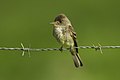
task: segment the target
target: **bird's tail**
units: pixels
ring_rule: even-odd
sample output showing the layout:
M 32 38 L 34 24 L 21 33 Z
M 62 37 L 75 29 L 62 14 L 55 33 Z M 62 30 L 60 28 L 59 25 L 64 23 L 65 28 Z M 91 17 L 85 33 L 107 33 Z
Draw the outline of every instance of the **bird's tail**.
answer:
M 76 52 L 74 48 L 71 48 L 70 51 L 72 55 L 73 61 L 76 68 L 77 66 L 77 68 L 81 66 L 83 66 L 83 64 L 78 53 Z

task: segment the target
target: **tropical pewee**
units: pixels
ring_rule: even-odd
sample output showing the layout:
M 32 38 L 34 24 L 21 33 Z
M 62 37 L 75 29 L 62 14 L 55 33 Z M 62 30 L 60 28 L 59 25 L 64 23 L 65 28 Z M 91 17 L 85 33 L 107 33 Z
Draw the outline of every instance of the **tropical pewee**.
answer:
M 69 47 L 70 49 L 70 53 L 71 51 L 72 56 L 75 66 L 76 67 L 83 66 L 82 62 L 78 53 L 78 48 L 75 48 L 79 46 L 77 46 L 76 37 L 76 33 L 73 28 L 70 21 L 69 20 L 64 14 L 60 14 L 55 18 L 54 22 L 50 23 L 53 24 L 53 35 L 57 40 L 60 44 L 61 42 L 61 46 L 62 45 L 60 49 L 62 52 L 62 48 L 65 47 Z

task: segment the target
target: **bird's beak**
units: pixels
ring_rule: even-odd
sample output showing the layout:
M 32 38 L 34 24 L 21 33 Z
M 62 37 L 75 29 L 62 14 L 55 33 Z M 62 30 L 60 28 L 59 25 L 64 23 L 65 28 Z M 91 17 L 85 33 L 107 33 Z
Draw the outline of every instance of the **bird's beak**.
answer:
M 50 22 L 50 24 L 54 25 L 56 23 L 54 22 Z

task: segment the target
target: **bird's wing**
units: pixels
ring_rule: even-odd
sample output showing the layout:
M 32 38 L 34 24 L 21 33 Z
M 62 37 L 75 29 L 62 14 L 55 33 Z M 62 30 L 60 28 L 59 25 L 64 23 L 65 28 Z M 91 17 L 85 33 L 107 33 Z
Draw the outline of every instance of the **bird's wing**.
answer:
M 76 39 L 77 37 L 76 36 L 76 32 L 75 32 L 73 27 L 70 25 L 69 27 L 69 31 L 71 36 L 73 39 L 74 43 L 74 47 L 78 47 Z M 78 48 L 75 48 L 75 49 L 78 54 Z
M 69 26 L 69 31 L 71 35 L 73 38 L 74 39 L 78 38 L 76 36 L 76 32 L 75 32 L 73 27 L 70 25 Z

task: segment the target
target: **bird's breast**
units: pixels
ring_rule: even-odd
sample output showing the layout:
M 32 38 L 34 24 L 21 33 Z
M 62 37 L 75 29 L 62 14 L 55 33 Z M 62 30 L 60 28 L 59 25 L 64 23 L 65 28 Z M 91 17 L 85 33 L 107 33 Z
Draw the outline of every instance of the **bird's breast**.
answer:
M 60 37 L 63 36 L 62 28 L 56 28 L 53 30 L 55 34 L 53 35 L 58 36 Z
M 55 28 L 53 30 L 53 35 L 57 40 L 59 42 L 63 44 L 64 44 L 64 39 L 63 28 L 59 27 Z

